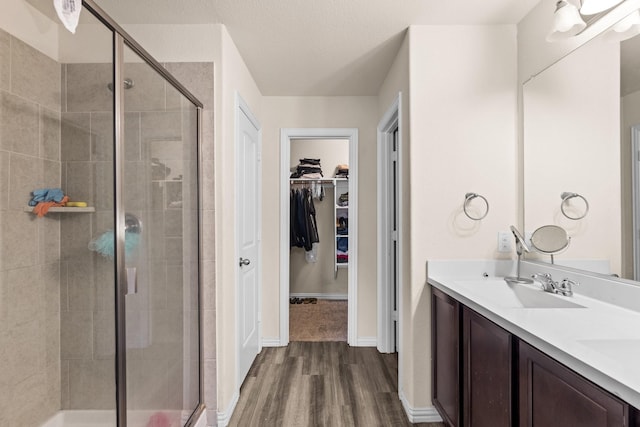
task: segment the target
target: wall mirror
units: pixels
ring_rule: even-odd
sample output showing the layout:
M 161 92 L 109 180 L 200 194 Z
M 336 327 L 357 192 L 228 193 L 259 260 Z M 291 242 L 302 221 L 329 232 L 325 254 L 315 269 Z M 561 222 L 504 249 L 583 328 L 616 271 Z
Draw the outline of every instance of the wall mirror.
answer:
M 609 29 L 547 68 L 523 84 L 524 227 L 526 235 L 544 224 L 554 224 L 566 229 L 571 239 L 571 245 L 555 259 L 556 264 L 638 280 L 640 271 L 634 264 L 634 260 L 640 258 L 640 243 L 633 241 L 640 238 L 634 215 L 640 215 L 640 208 L 634 208 L 633 158 L 639 159 L 637 152 L 632 156 L 633 132 L 640 133 L 640 35 L 624 41 L 615 40 Z M 585 206 L 579 196 L 563 202 L 562 193 L 577 193 L 588 201 L 588 213 L 581 218 Z M 527 258 L 548 261 L 539 255 L 527 254 Z M 638 247 L 634 257 L 634 245 Z

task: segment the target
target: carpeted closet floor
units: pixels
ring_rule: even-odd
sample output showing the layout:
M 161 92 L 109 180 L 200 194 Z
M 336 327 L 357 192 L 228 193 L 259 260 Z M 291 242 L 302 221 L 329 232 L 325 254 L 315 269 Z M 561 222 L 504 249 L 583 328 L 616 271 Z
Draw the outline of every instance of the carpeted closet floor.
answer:
M 311 342 L 334 341 L 347 341 L 347 306 L 348 302 L 345 300 L 320 300 L 315 303 L 290 304 L 290 317 L 289 321 L 290 325 L 289 337 L 290 341 L 304 341 Z

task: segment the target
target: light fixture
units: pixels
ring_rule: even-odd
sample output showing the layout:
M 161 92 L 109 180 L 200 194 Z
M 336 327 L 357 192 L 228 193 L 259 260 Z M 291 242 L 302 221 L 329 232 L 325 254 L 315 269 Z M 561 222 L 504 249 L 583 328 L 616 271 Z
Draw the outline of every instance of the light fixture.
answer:
M 622 0 L 582 0 L 582 5 L 580 8 L 580 13 L 583 15 L 592 15 L 609 9 L 618 4 L 622 2 Z
M 577 34 L 586 28 L 586 24 L 582 18 L 576 6 L 565 0 L 559 0 L 556 4 L 556 9 L 554 13 L 554 20 L 552 29 L 546 38 L 549 42 L 564 40 L 569 38 Z
M 624 18 L 604 33 L 603 38 L 605 41 L 612 42 L 619 42 L 630 38 L 640 34 L 640 10 L 636 10 Z

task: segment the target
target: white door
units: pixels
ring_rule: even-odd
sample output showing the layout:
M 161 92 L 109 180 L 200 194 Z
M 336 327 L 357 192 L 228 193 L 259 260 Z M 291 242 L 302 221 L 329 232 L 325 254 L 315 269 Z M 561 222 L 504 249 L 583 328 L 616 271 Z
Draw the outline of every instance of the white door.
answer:
M 259 126 L 246 106 L 241 101 L 237 111 L 238 117 L 237 149 L 238 179 L 237 195 L 238 199 L 238 271 L 238 323 L 239 363 L 239 385 L 243 381 L 260 349 L 259 343 L 260 265 L 259 207 L 260 199 L 259 187 L 260 181 L 260 135 Z

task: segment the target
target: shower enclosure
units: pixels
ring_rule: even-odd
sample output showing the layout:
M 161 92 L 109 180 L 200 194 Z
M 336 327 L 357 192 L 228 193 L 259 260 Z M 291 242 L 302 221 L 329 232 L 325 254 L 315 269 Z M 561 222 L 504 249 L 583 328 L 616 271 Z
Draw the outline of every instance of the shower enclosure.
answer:
M 158 426 L 194 425 L 203 409 L 200 332 L 198 157 L 202 104 L 119 27 L 93 1 L 85 0 L 82 19 L 75 35 L 61 32 L 57 58 L 53 58 L 8 32 L 0 30 L 0 361 L 0 425 Z M 33 189 L 59 188 L 74 202 L 86 202 L 86 207 L 53 207 L 44 217 L 36 216 L 28 205 Z

